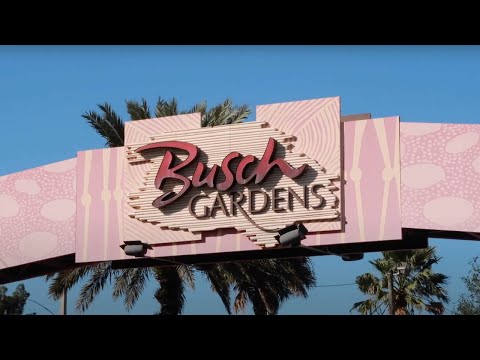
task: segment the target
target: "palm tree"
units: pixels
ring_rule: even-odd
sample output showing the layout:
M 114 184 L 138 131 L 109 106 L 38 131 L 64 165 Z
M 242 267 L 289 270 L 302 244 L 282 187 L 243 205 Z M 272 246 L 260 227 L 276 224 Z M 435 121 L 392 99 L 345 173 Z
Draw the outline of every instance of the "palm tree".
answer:
M 389 293 L 389 281 L 392 281 L 393 299 L 393 314 L 398 315 L 413 315 L 416 310 L 420 311 L 424 310 L 435 315 L 440 315 L 444 313 L 444 303 L 448 303 L 449 299 L 446 291 L 443 287 L 446 283 L 448 277 L 443 274 L 433 272 L 431 267 L 441 259 L 435 255 L 435 248 L 430 247 L 423 249 L 388 252 L 382 252 L 383 257 L 370 262 L 380 274 L 380 278 L 371 273 L 362 274 L 355 279 L 360 291 L 370 297 L 366 300 L 355 303 L 352 309 L 364 315 L 371 314 L 384 314 L 389 305 L 390 298 Z M 401 265 L 406 266 L 407 271 L 402 272 L 398 271 Z
M 307 297 L 309 288 L 315 285 L 315 278 L 308 258 L 294 258 L 281 260 L 275 259 L 201 265 L 200 269 L 206 276 L 212 285 L 212 289 L 220 294 L 226 308 L 230 301 L 229 291 L 222 292 L 222 289 L 228 290 L 228 286 L 232 285 L 236 294 L 233 306 L 236 313 L 245 310 L 248 301 L 252 302 L 254 314 L 259 315 L 273 315 L 277 314 L 281 304 L 291 296 L 300 296 Z M 223 297 L 222 293 L 228 295 Z
M 247 303 L 252 302 L 254 314 L 277 314 L 281 304 L 291 296 L 300 296 L 307 297 L 308 291 L 315 283 L 315 277 L 309 258 L 280 259 L 198 265 L 194 266 L 182 265 L 175 266 L 125 269 L 113 269 L 111 262 L 103 262 L 71 269 L 46 277 L 52 280 L 49 289 L 49 293 L 53 299 L 59 299 L 62 293 L 70 289 L 83 279 L 87 279 L 76 302 L 77 311 L 86 311 L 99 292 L 108 284 L 113 283 L 113 299 L 122 298 L 128 311 L 132 308 L 143 291 L 147 281 L 152 276 L 160 286 L 154 295 L 160 306 L 159 314 L 165 315 L 182 314 L 185 302 L 185 286 L 194 288 L 195 280 L 195 270 L 205 275 L 213 291 L 219 295 L 228 314 L 231 314 L 231 290 L 235 291 L 233 310 L 237 313 L 246 309 Z M 222 103 L 209 109 L 205 101 L 186 111 L 179 111 L 176 98 L 169 101 L 159 98 L 153 113 L 154 117 L 161 117 L 187 113 L 201 113 L 201 123 L 203 127 L 237 123 L 246 119 L 251 111 L 246 105 L 235 106 L 229 98 Z M 81 116 L 106 140 L 106 147 L 124 146 L 124 122 L 108 103 L 97 105 L 102 112 L 88 111 Z M 152 114 L 146 100 L 142 98 L 140 102 L 133 100 L 126 101 L 127 110 L 131 120 L 150 119 Z

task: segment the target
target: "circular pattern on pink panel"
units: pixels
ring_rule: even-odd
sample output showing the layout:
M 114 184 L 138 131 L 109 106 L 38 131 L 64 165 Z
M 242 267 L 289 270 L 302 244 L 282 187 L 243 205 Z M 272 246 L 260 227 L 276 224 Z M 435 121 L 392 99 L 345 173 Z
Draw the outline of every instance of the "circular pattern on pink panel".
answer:
M 474 209 L 473 204 L 469 201 L 463 198 L 457 197 L 441 197 L 427 202 L 424 206 L 423 211 L 425 218 L 437 224 L 448 226 L 459 224 L 467 220 L 472 216 Z
M 405 152 L 402 158 L 402 224 L 406 227 L 460 231 L 480 231 L 480 194 L 479 190 L 480 170 L 480 126 L 463 124 L 443 124 L 440 131 L 422 136 L 402 136 L 401 141 L 405 143 Z M 446 177 L 432 186 L 424 188 L 412 188 L 404 183 L 404 170 L 407 166 L 427 163 L 434 164 L 442 167 Z M 439 214 L 434 215 L 430 214 L 430 220 L 424 214 L 424 209 L 427 213 L 436 211 L 428 210 L 436 205 L 440 207 L 444 206 L 445 214 L 442 218 Z M 427 203 L 446 196 L 463 199 L 443 202 L 443 206 L 440 202 Z M 460 203 L 458 213 L 452 209 L 455 203 Z M 473 213 L 468 216 L 473 205 Z M 470 145 L 476 141 L 476 145 Z M 447 148 L 452 152 L 446 152 Z M 460 142 L 456 146 L 455 142 Z M 466 216 L 469 217 L 463 221 Z
M 20 209 L 20 206 L 16 199 L 10 195 L 2 194 L 0 194 L 0 204 L 3 206 L 0 206 L 0 218 L 3 217 L 13 217 L 17 215 Z
M 445 149 L 447 153 L 455 154 L 463 152 L 467 150 L 476 145 L 480 136 L 477 132 L 468 132 L 463 134 L 462 134 L 455 137 L 448 142 Z
M 42 167 L 42 169 L 48 172 L 59 173 L 68 171 L 74 168 L 76 164 L 76 158 L 68 160 L 59 162 L 48 165 Z
M 401 133 L 405 134 L 406 135 L 419 136 L 435 132 L 441 129 L 442 125 L 443 124 L 433 123 L 427 123 L 423 124 L 415 123 L 401 122 L 400 129 Z
M 8 176 L 4 175 L 6 176 L 0 176 L 0 182 L 2 182 L 6 180 L 7 180 Z
M 401 178 L 403 184 L 411 188 L 417 189 L 421 189 L 429 187 L 441 181 L 445 178 L 445 172 L 443 168 L 437 165 L 433 164 L 415 164 L 402 168 Z
M 35 180 L 29 179 L 20 179 L 15 181 L 15 190 L 19 192 L 28 194 L 29 195 L 34 195 L 39 194 L 41 189 L 39 185 Z
M 43 205 L 40 212 L 43 217 L 49 220 L 54 221 L 63 221 L 67 220 L 73 216 L 75 212 L 75 207 L 76 205 L 74 201 L 69 199 L 59 199 L 57 200 L 53 200 Z
M 474 169 L 477 173 L 480 173 L 480 156 L 478 156 L 472 163 L 472 165 Z
M 19 249 L 22 254 L 28 257 L 33 258 L 39 258 L 43 257 L 47 255 L 56 248 L 58 241 L 57 236 L 51 233 L 47 232 L 33 232 L 23 237 L 19 242 Z

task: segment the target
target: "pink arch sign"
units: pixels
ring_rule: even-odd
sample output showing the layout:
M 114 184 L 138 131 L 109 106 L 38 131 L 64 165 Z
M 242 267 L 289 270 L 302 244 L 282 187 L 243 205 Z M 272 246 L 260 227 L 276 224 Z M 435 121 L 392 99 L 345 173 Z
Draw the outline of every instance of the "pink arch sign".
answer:
M 0 284 L 99 261 L 113 261 L 120 266 L 148 265 L 148 261 L 128 257 L 120 246 L 126 241 L 139 240 L 149 245 L 147 256 L 189 263 L 303 255 L 315 255 L 304 249 L 284 248 L 274 239 L 279 230 L 294 223 L 303 223 L 309 231 L 302 244 L 339 253 L 361 252 L 426 246 L 428 236 L 480 239 L 480 124 L 405 123 L 397 116 L 372 119 L 369 114 L 342 116 L 338 97 L 256 106 L 256 121 L 201 129 L 201 114 L 190 114 L 128 122 L 125 127 L 125 147 L 80 151 L 76 158 L 16 173 L 0 176 Z

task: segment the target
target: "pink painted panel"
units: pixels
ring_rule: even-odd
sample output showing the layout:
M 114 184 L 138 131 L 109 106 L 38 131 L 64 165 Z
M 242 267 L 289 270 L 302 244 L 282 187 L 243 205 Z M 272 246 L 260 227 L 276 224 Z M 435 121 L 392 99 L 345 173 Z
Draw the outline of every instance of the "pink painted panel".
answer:
M 320 233 L 308 235 L 303 244 L 310 245 L 328 245 L 344 243 L 356 243 L 368 241 L 401 240 L 400 190 L 399 116 L 365 120 L 349 121 L 344 123 L 344 144 L 345 214 L 345 233 Z
M 76 206 L 75 202 L 76 184 L 76 159 L 71 159 L 0 177 L 0 269 L 34 262 L 60 256 L 71 254 L 75 251 L 75 218 Z
M 113 148 L 78 152 L 77 200 L 76 233 L 76 262 L 100 261 L 115 258 L 122 258 L 123 252 L 119 247 L 123 242 L 123 214 L 124 194 L 123 189 L 124 147 Z
M 431 229 L 435 230 L 480 232 L 480 125 L 476 124 L 405 123 L 401 123 L 402 209 L 402 226 L 406 228 Z

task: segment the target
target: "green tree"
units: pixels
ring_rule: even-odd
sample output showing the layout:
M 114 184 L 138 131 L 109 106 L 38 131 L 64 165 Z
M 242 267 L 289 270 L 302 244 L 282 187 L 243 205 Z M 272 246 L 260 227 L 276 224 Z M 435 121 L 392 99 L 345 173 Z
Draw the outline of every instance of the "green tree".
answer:
M 455 313 L 459 315 L 480 315 L 480 270 L 479 257 L 477 256 L 472 259 L 469 263 L 471 267 L 467 276 L 462 278 L 463 281 L 467 289 L 467 293 L 461 294 Z
M 362 314 L 384 314 L 389 307 L 389 278 L 393 279 L 393 309 L 395 315 L 413 315 L 415 310 L 420 311 L 424 310 L 430 313 L 439 315 L 444 313 L 444 304 L 449 302 L 446 290 L 442 287 L 446 284 L 447 279 L 446 275 L 432 271 L 432 265 L 440 260 L 435 253 L 435 248 L 429 247 L 424 249 L 388 252 L 382 252 L 383 257 L 370 262 L 380 275 L 380 278 L 371 273 L 366 273 L 356 277 L 356 282 L 360 291 L 369 297 L 368 299 L 355 303 L 352 309 Z M 398 271 L 399 266 L 407 264 L 405 272 Z
M 98 293 L 109 283 L 113 283 L 113 299 L 122 298 L 127 310 L 132 308 L 143 291 L 147 281 L 152 277 L 157 281 L 159 288 L 154 295 L 160 306 L 159 314 L 165 315 L 182 314 L 185 302 L 185 286 L 194 288 L 196 272 L 202 273 L 210 283 L 211 289 L 219 295 L 228 314 L 232 313 L 232 290 L 234 295 L 233 308 L 235 312 L 244 311 L 248 303 L 251 303 L 255 314 L 277 314 L 281 304 L 291 296 L 302 296 L 307 297 L 308 291 L 315 283 L 315 277 L 309 258 L 294 258 L 290 259 L 261 260 L 232 263 L 209 264 L 192 266 L 184 265 L 161 267 L 122 269 L 113 269 L 110 261 L 76 268 L 59 273 L 46 278 L 53 277 L 49 290 L 50 295 L 55 299 L 59 298 L 63 290 L 69 290 L 82 279 L 87 278 L 86 282 L 82 287 L 76 306 L 78 310 L 85 311 L 91 304 Z M 167 100 L 159 98 L 152 113 L 145 99 L 138 101 L 130 100 L 126 101 L 127 111 L 131 120 L 137 120 L 191 113 L 201 113 L 201 125 L 205 127 L 238 123 L 246 119 L 251 111 L 247 105 L 237 106 L 229 99 L 218 105 L 208 109 L 206 102 L 202 102 L 185 111 L 179 111 L 177 99 Z M 108 103 L 97 105 L 101 112 L 89 111 L 82 115 L 88 122 L 106 141 L 106 147 L 124 146 L 124 122 Z
M 24 307 L 28 298 L 30 294 L 25 290 L 24 284 L 19 284 L 11 296 L 7 295 L 7 287 L 3 286 L 0 286 L 0 315 L 23 315 Z

